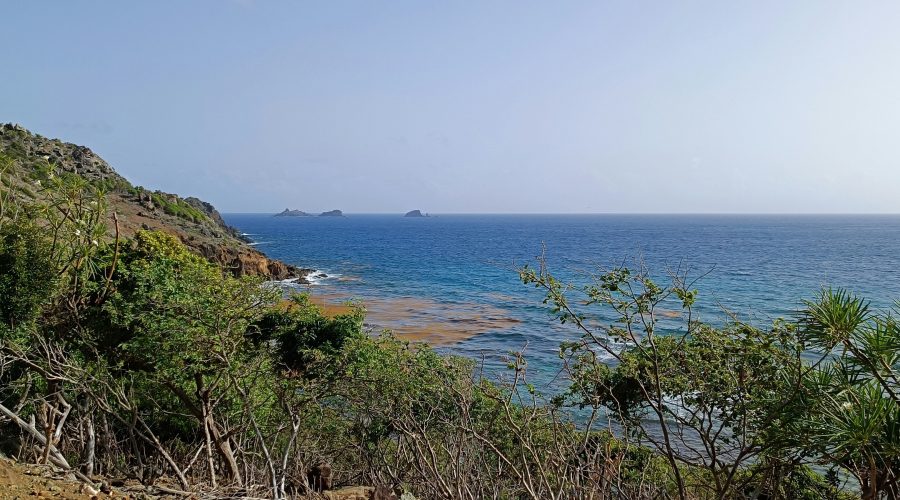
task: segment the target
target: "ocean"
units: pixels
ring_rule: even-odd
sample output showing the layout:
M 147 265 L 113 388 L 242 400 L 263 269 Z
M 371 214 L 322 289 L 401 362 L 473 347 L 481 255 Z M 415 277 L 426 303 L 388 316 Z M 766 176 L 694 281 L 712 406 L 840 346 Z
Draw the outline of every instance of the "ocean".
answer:
M 570 325 L 561 325 L 541 302 L 541 292 L 520 282 L 516 269 L 526 264 L 534 266 L 542 253 L 552 273 L 576 286 L 588 283 L 591 276 L 624 264 L 633 267 L 642 264 L 663 282 L 670 271 L 679 269 L 698 279 L 698 310 L 701 320 L 722 324 L 731 313 L 762 328 L 778 317 L 792 317 L 806 299 L 812 299 L 823 286 L 844 287 L 864 296 L 877 308 L 891 307 L 900 297 L 900 216 L 800 215 L 440 215 L 423 218 L 406 218 L 401 215 L 348 215 L 344 217 L 277 217 L 261 214 L 225 214 L 225 221 L 246 233 L 260 251 L 285 262 L 318 270 L 307 289 L 320 302 L 335 304 L 353 299 L 362 302 L 368 311 L 367 325 L 374 329 L 389 328 L 402 337 L 429 342 L 440 349 L 484 360 L 490 368 L 499 370 L 507 353 L 524 349 L 535 378 L 549 383 L 559 368 L 558 343 L 579 337 Z M 586 310 L 597 321 L 610 320 L 609 312 L 595 307 Z M 671 317 L 669 326 L 676 330 L 680 321 Z M 576 294 L 574 304 L 582 307 Z

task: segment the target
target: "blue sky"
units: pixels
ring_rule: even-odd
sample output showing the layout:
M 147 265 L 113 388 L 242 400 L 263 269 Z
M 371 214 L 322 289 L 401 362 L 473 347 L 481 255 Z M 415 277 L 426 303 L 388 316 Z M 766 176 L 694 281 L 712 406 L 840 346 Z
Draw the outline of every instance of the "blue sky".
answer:
M 349 2 L 199 1 L 183 2 L 12 2 L 2 14 L 0 121 L 17 122 L 41 134 L 90 146 L 136 184 L 206 199 L 224 211 L 267 212 L 289 207 L 312 211 L 340 208 L 347 212 L 400 212 L 416 208 L 438 212 L 900 212 L 900 1 L 695 2 L 491 2 Z

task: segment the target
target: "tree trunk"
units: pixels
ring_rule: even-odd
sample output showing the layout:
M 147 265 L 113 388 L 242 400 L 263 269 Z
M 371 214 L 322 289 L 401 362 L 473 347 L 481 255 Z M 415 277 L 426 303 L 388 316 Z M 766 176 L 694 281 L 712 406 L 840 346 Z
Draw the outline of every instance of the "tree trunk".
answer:
M 216 423 L 212 413 L 212 408 L 210 392 L 205 386 L 202 375 L 196 373 L 195 378 L 196 393 L 201 405 L 200 409 L 191 402 L 185 393 L 173 385 L 169 385 L 197 418 L 199 422 L 210 435 L 217 449 L 227 468 L 227 477 L 240 486 L 243 486 L 242 475 L 229 440 L 222 432 Z
M 84 452 L 84 474 L 89 477 L 94 476 L 95 446 L 96 448 L 96 435 L 93 420 L 93 415 L 88 414 L 85 420 L 85 428 L 86 440 Z
M 228 477 L 241 486 L 243 485 L 241 472 L 231 447 L 229 439 L 223 436 L 211 414 L 207 415 L 206 424 L 208 426 L 210 433 L 219 453 L 225 462 L 228 470 Z

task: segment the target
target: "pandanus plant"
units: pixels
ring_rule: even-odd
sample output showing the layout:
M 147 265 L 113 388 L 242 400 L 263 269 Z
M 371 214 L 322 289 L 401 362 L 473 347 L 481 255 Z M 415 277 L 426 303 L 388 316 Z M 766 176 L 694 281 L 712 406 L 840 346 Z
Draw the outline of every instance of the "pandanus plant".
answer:
M 900 498 L 900 326 L 898 322 L 899 302 L 891 311 L 877 312 L 871 310 L 869 303 L 845 291 L 828 289 L 823 291 L 815 301 L 807 302 L 800 320 L 801 334 L 808 347 L 823 354 L 822 361 L 806 380 L 809 398 L 807 425 L 810 446 L 824 461 L 838 465 L 858 481 L 861 495 L 864 500 Z

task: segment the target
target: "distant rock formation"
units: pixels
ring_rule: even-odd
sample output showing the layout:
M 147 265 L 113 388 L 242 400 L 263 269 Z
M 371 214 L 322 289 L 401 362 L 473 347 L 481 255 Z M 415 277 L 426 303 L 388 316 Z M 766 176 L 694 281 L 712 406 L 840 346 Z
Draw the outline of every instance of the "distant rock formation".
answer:
M 304 216 L 308 216 L 311 214 L 296 209 L 292 210 L 287 208 L 285 210 L 277 214 L 274 216 L 283 217 L 287 216 L 290 217 Z
M 423 214 L 420 210 L 413 210 L 408 212 L 403 216 L 406 217 L 428 217 L 428 215 L 427 214 Z
M 343 215 L 342 211 L 340 210 L 332 210 L 330 211 L 324 212 L 320 214 L 320 216 L 331 217 L 342 217 Z

